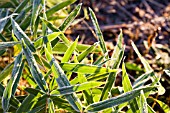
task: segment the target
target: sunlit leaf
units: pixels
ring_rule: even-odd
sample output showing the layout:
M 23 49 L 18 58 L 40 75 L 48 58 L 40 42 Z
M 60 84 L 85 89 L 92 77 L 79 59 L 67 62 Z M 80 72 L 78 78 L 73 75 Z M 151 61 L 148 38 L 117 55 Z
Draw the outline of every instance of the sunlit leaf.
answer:
M 24 64 L 24 62 L 22 62 L 22 53 L 20 54 L 16 57 L 16 59 L 14 63 L 14 67 L 13 69 L 11 78 L 7 85 L 3 94 L 2 101 L 2 106 L 4 110 L 4 111 L 8 111 L 7 110 L 9 107 L 9 102 L 12 94 L 15 94 L 12 92 L 15 92 L 17 84 L 18 84 L 19 80 L 16 79 L 20 79 L 21 73 L 22 75 L 22 71 Z
M 125 102 L 129 102 L 127 101 L 131 100 L 140 95 L 140 91 L 143 90 L 144 92 L 145 93 L 155 89 L 155 87 L 145 87 L 143 88 L 135 89 L 126 93 L 124 93 L 118 96 L 114 97 L 111 98 L 106 100 L 95 103 L 92 104 L 87 107 L 86 110 L 89 112 L 95 112 L 103 110 L 107 108 L 111 108 L 110 107 L 116 106 Z

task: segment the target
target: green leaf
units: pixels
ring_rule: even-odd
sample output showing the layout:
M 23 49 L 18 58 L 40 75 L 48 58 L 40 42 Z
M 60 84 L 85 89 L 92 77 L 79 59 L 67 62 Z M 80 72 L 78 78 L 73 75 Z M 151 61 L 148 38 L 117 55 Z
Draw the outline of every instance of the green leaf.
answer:
M 75 111 L 71 106 L 65 99 L 61 98 L 60 98 L 57 96 L 50 96 L 50 97 L 52 100 L 54 104 L 55 105 L 59 108 L 64 109 L 70 112 L 73 112 L 74 113 Z
M 133 87 L 134 89 L 139 87 L 143 85 L 153 76 L 154 76 L 154 72 L 152 71 L 148 71 L 150 72 L 145 72 L 147 73 L 143 74 L 136 79 L 133 84 Z
M 21 103 L 12 95 L 9 103 L 11 103 L 9 104 L 13 106 L 11 107 L 14 107 L 16 110 L 20 105 Z M 0 95 L 2 98 L 4 90 L 5 89 L 1 83 L 0 86 Z
M 93 74 L 86 76 L 88 81 L 99 80 L 103 79 L 107 77 L 109 77 L 107 76 L 111 73 L 109 72 L 105 73 L 99 74 Z
M 80 73 L 89 74 L 99 74 L 109 72 L 117 72 L 117 69 L 109 69 L 105 67 L 101 67 L 99 66 L 86 64 L 74 63 L 62 63 L 60 64 L 61 68 L 65 71 L 72 72 Z
M 36 50 L 34 46 L 29 38 L 19 26 L 15 21 L 11 18 L 13 30 L 15 35 L 16 35 L 17 39 L 21 41 L 23 39 L 24 40 L 26 44 L 32 52 L 35 52 Z
M 54 38 L 56 38 L 63 32 L 54 32 L 48 35 L 47 36 L 48 41 L 50 42 L 54 40 L 56 39 Z M 41 37 L 37 39 L 34 41 L 34 45 L 36 49 L 37 48 L 41 47 L 42 43 L 43 45 L 43 39 L 44 41 L 43 37 Z
M 18 6 L 15 10 L 14 12 L 17 13 L 21 12 L 23 9 L 24 7 L 25 9 L 25 7 L 28 3 L 30 0 L 23 0 Z
M 154 98 L 150 98 L 152 99 L 158 103 L 161 108 L 165 113 L 169 113 L 170 111 L 170 107 L 166 104 L 163 102 Z
M 90 53 L 94 50 L 98 43 L 94 43 L 94 44 L 85 50 L 79 55 L 77 56 L 77 60 L 80 62 Z
M 104 41 L 103 35 L 101 31 L 96 17 L 94 12 L 93 12 L 91 8 L 89 8 L 90 14 L 91 19 L 95 28 L 96 36 L 97 34 L 99 44 L 102 50 L 103 54 L 107 53 L 107 49 Z M 108 55 L 107 54 L 106 58 L 110 57 Z
M 0 33 L 0 39 L 4 42 L 6 42 L 6 40 L 4 36 Z
M 110 61 L 111 66 L 110 64 L 111 68 L 115 69 L 113 68 L 118 68 L 120 64 L 121 60 L 118 60 L 121 54 L 121 51 L 124 51 L 125 47 L 123 47 L 123 34 L 121 29 L 119 36 L 118 35 L 118 40 L 117 44 L 114 49 L 113 53 L 111 57 L 111 63 Z
M 128 62 L 125 63 L 127 69 L 130 70 L 139 71 L 143 71 L 143 69 L 141 67 L 134 63 Z
M 82 4 L 78 4 L 76 7 L 64 21 L 59 28 L 59 30 L 64 31 L 67 29 L 76 17 L 80 11 Z
M 117 74 L 117 72 L 113 72 L 111 73 L 110 73 L 107 79 L 107 81 L 103 89 L 102 94 L 100 100 L 103 100 L 108 98 L 108 91 L 109 93 L 115 81 Z M 124 54 L 124 50 L 121 50 L 119 53 L 117 60 L 115 61 L 116 63 L 115 68 L 112 69 L 114 69 L 119 68 L 116 66 L 119 66 Z
M 92 81 L 90 82 L 86 82 L 79 84 L 78 84 L 71 86 L 66 86 L 58 89 L 51 92 L 51 95 L 57 95 L 55 96 L 60 95 L 65 95 L 70 94 L 74 92 L 77 92 L 89 89 L 97 87 L 102 85 L 103 84 L 105 83 L 103 82 L 98 82 Z
M 47 104 L 47 100 L 49 97 L 49 96 L 45 94 L 40 97 L 38 99 L 34 106 L 30 111 L 29 109 L 29 113 L 35 113 L 39 111 L 40 111 L 40 110 L 45 108 Z M 35 95 L 34 95 L 35 97 L 38 93 Z
M 12 76 L 5 89 L 3 94 L 2 101 L 2 106 L 4 111 L 8 111 L 7 110 L 9 107 L 9 103 L 11 96 L 13 93 L 14 91 L 15 93 L 16 88 L 15 88 L 19 81 L 16 82 L 17 79 L 19 79 L 22 73 L 23 68 L 24 64 L 24 62 L 22 62 L 22 53 L 20 54 L 16 57 L 14 64 L 14 67 L 12 72 Z
M 0 50 L 4 49 L 8 47 L 11 47 L 17 44 L 20 44 L 20 42 L 10 41 L 12 42 L 0 42 Z
M 149 63 L 145 60 L 145 59 L 139 52 L 136 46 L 132 40 L 131 42 L 132 46 L 136 53 L 140 59 L 145 68 L 146 72 L 154 70 L 150 67 Z
M 33 88 L 27 87 L 23 90 L 31 94 L 32 95 L 36 96 L 39 92 L 39 94 L 44 94 L 41 90 L 36 87 L 37 88 Z
M 77 0 L 66 0 L 58 4 L 46 11 L 47 18 L 48 18 L 54 14 L 56 12 L 71 4 L 72 4 Z
M 123 61 L 122 68 L 122 84 L 124 92 L 127 92 L 132 90 L 132 86 L 130 80 L 126 71 L 125 64 Z
M 114 69 L 120 68 L 119 67 L 119 66 L 123 57 L 124 53 L 125 46 L 124 48 L 123 45 L 123 37 L 122 30 L 119 35 L 117 44 L 112 55 L 110 65 L 111 63 L 111 68 Z M 104 86 L 101 96 L 100 100 L 104 100 L 108 98 L 108 91 L 109 93 L 111 89 L 114 84 L 117 74 L 116 72 L 112 72 L 114 73 L 110 73 L 108 78 L 107 79 L 106 85 Z
M 39 18 L 46 24 L 48 28 L 52 30 L 54 32 L 59 32 L 60 30 L 54 25 L 46 19 L 41 17 Z
M 145 86 L 145 87 L 132 90 L 132 91 L 127 92 L 115 97 L 113 97 L 109 99 L 95 103 L 92 104 L 87 107 L 86 110 L 89 112 L 95 112 L 103 110 L 107 108 L 114 107 L 114 106 L 118 106 L 118 105 L 129 101 L 140 95 L 140 91 L 143 90 L 144 92 L 145 93 L 155 89 L 155 87 Z
M 54 49 L 52 49 L 54 54 L 61 54 L 65 53 L 65 52 L 68 48 L 66 44 L 62 42 L 58 42 L 53 48 Z M 91 45 L 79 44 L 77 44 L 77 47 L 76 47 L 79 52 L 82 52 L 91 47 Z M 101 52 L 99 48 L 95 47 L 97 48 L 94 48 L 93 52 Z
M 46 82 L 37 64 L 33 55 L 32 54 L 30 50 L 25 44 L 24 40 L 22 40 L 22 43 L 23 51 L 25 55 L 30 68 L 31 73 L 34 79 L 42 91 L 47 92 L 48 92 L 48 87 Z
M 0 82 L 4 80 L 2 79 L 5 79 L 12 71 L 14 65 L 14 61 L 13 63 L 7 65 L 3 70 L 2 72 L 1 70 L 0 77 Z
M 42 0 L 33 0 L 32 14 L 31 23 L 31 28 L 34 35 L 35 37 L 36 33 L 35 35 L 36 31 L 36 27 L 39 25 L 36 25 L 36 22 L 39 14 L 41 3 Z
M 71 44 L 70 42 L 64 34 L 63 32 L 62 33 L 60 29 L 57 28 L 52 24 L 50 22 L 43 18 L 42 17 L 40 17 L 42 21 L 47 25 L 47 27 L 49 27 L 53 32 L 58 33 L 58 37 L 59 37 L 59 39 L 58 38 L 56 38 L 57 36 L 56 37 L 53 37 L 53 39 L 57 40 L 58 43 L 58 40 L 60 39 L 60 40 L 62 40 L 68 48 Z M 42 43 L 42 39 L 41 38 L 36 41 L 37 43 Z M 52 40 L 48 39 L 49 42 L 51 42 Z M 54 43 L 53 46 L 55 46 L 57 43 Z M 52 33 L 53 34 L 53 33 Z M 51 34 L 50 34 L 51 35 Z M 53 36 L 53 35 L 52 36 Z M 37 41 L 38 41 L 38 42 Z M 37 45 L 37 44 L 36 45 Z
M 72 43 L 68 49 L 66 51 L 61 61 L 62 63 L 67 62 L 68 62 L 71 56 L 76 48 L 78 40 L 78 38 L 77 38 L 74 43 Z
M 149 64 L 145 59 L 139 52 L 136 46 L 132 40 L 131 42 L 132 46 L 136 53 L 140 59 L 142 63 L 144 66 L 146 72 L 150 71 L 154 71 L 153 70 Z M 151 86 L 153 86 L 158 83 L 159 87 L 158 88 L 158 93 L 162 94 L 161 95 L 165 93 L 165 90 L 159 81 L 159 77 L 154 74 L 152 78 L 151 76 L 152 83 Z M 148 97 L 149 93 L 146 95 L 144 96 Z
M 122 84 L 124 92 L 132 91 L 133 90 L 132 87 L 130 80 L 126 71 L 125 64 L 123 61 L 122 68 Z M 138 107 L 137 101 L 135 98 L 131 101 L 129 101 L 130 107 L 133 112 L 137 112 L 139 108 Z
M 6 24 L 8 18 L 5 18 L 8 16 L 9 10 L 7 9 L 1 9 L 0 12 L 0 33 L 3 31 L 4 27 Z
M 48 113 L 55 113 L 55 110 L 53 101 L 49 98 L 48 99 Z
M 64 72 L 60 66 L 56 61 L 53 55 L 49 53 L 48 49 L 45 47 L 45 53 L 47 58 L 50 63 L 51 67 L 53 73 L 56 78 L 58 84 L 60 88 L 66 86 L 70 86 L 70 84 Z M 75 96 L 77 95 L 73 93 L 73 94 L 66 95 L 65 97 L 73 108 L 78 112 L 80 112 L 81 108 L 82 108 L 81 105 L 80 100 L 77 100 L 79 99 Z
M 20 24 L 20 26 L 24 32 L 30 25 L 31 19 L 31 14 L 28 14 L 25 18 L 25 20 L 24 18 Z
M 141 90 L 140 93 L 140 105 L 139 103 L 140 107 L 139 105 L 140 111 L 140 113 L 148 113 L 148 110 L 147 103 L 143 90 Z
M 38 101 L 38 100 L 41 96 L 41 94 L 37 94 L 36 96 L 32 95 L 28 95 L 23 101 L 21 105 L 17 110 L 16 113 L 18 113 L 29 112 L 31 109 L 32 111 L 32 109 Z

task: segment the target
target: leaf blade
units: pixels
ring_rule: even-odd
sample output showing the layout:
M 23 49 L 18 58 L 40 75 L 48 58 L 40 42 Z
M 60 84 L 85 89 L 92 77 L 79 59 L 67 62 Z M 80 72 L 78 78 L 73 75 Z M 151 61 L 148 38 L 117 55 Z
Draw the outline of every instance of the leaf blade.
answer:
M 7 110 L 9 106 L 9 102 L 13 93 L 13 90 L 14 84 L 17 84 L 16 81 L 17 78 L 20 78 L 23 68 L 24 64 L 25 63 L 20 61 L 22 61 L 22 53 L 20 53 L 16 58 L 16 59 L 14 63 L 14 67 L 12 72 L 12 76 L 5 89 L 3 94 L 2 101 L 2 106 L 4 111 L 8 111 Z
M 86 109 L 88 112 L 94 112 L 102 110 L 108 108 L 115 106 L 116 106 L 125 102 L 127 102 L 132 99 L 133 99 L 139 95 L 141 90 L 143 90 L 145 93 L 150 91 L 156 88 L 154 87 L 147 86 L 149 87 L 145 87 L 137 89 L 134 90 L 126 93 L 124 93 L 118 96 L 110 98 L 110 99 L 99 102 L 89 105 Z

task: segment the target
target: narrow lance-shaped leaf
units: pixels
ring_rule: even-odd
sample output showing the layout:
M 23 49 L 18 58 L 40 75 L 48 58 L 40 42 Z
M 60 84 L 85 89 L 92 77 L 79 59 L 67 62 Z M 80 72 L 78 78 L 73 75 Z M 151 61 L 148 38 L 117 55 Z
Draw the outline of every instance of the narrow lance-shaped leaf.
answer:
M 129 78 L 127 73 L 126 72 L 125 64 L 123 61 L 122 68 L 122 84 L 124 92 L 127 92 L 132 90 L 132 86 Z
M 63 63 L 64 62 L 68 62 L 71 56 L 76 48 L 78 40 L 78 37 L 71 45 L 67 50 L 64 55 L 61 61 Z
M 32 32 L 36 31 L 35 30 L 34 28 L 35 28 L 36 19 L 37 19 L 40 9 L 41 1 L 43 0 L 33 0 L 32 14 L 31 23 Z
M 38 93 L 38 94 L 34 96 L 34 95 L 31 94 L 26 97 L 23 101 L 21 105 L 17 110 L 16 113 L 21 113 L 26 112 L 24 113 L 31 111 L 29 110 L 33 110 L 32 109 L 38 101 L 38 100 L 41 96 L 42 95 Z
M 55 39 L 56 41 L 58 39 L 59 40 L 59 39 L 63 41 L 66 46 L 68 47 L 72 44 L 70 42 L 61 30 L 48 21 L 45 19 L 41 17 L 41 20 L 46 24 L 48 28 L 52 30 L 54 32 L 60 32 L 60 34 L 57 39 Z M 54 46 L 58 43 L 54 43 L 53 46 Z M 50 40 L 49 39 L 49 41 L 50 41 Z M 61 49 L 61 48 L 60 47 L 60 49 Z M 58 41 L 57 41 L 57 42 L 58 42 Z
M 21 44 L 16 44 L 18 45 L 14 45 L 13 49 L 14 47 L 14 56 L 16 56 L 22 51 L 22 47 Z M 14 41 L 18 41 L 16 37 L 15 38 L 14 34 L 12 30 L 12 37 Z
M 5 18 L 6 17 L 8 16 L 9 10 L 8 9 L 5 9 L 5 8 L 0 10 L 0 33 L 2 32 L 6 23 L 8 18 Z M 4 19 L 3 19 L 4 18 Z
M 25 14 L 29 11 L 30 11 L 30 10 L 29 6 L 28 8 L 25 8 L 30 0 L 23 0 L 15 9 L 13 13 L 16 14 L 18 14 L 18 16 L 14 17 L 15 21 L 21 20 L 25 18 Z M 9 20 L 6 24 L 5 28 L 8 29 L 11 27 L 11 23 Z M 31 6 L 30 5 L 30 7 L 31 7 Z
M 11 18 L 13 30 L 15 35 L 16 35 L 17 39 L 21 41 L 23 39 L 24 40 L 26 44 L 32 52 L 35 52 L 36 50 L 34 46 L 29 38 L 19 26 L 15 21 Z
M 123 47 L 123 43 L 121 42 L 123 42 L 123 38 L 122 31 L 121 31 L 118 37 L 118 42 L 115 48 L 111 58 L 111 62 L 110 64 L 112 69 L 117 69 L 119 66 L 123 57 L 124 53 L 124 51 L 125 47 Z M 115 81 L 117 74 L 118 73 L 112 72 L 114 73 L 110 73 L 108 78 L 107 79 L 106 85 L 104 86 L 101 96 L 100 100 L 104 100 L 108 98 L 108 91 L 109 93 Z
M 48 35 L 47 36 L 48 41 L 50 42 L 54 40 L 56 39 L 54 38 L 56 38 L 63 32 L 54 32 Z M 37 39 L 34 41 L 34 46 L 37 48 L 41 47 L 41 46 L 43 43 L 43 37 L 41 37 Z
M 61 9 L 62 9 L 67 6 L 75 2 L 77 0 L 67 0 L 65 1 L 64 1 L 58 4 L 46 11 L 46 14 L 48 18 L 56 12 L 60 10 Z
M 133 83 L 133 87 L 134 89 L 139 87 L 145 84 L 150 78 L 150 77 L 154 76 L 154 72 L 152 71 L 148 71 L 150 72 L 147 72 L 138 77 Z
M 123 34 L 121 29 L 120 31 L 120 35 L 119 33 L 117 44 L 114 49 L 113 53 L 111 57 L 111 61 L 110 64 L 111 68 L 114 68 L 112 69 L 117 68 L 118 68 L 120 63 L 121 62 L 117 59 L 119 59 L 120 51 L 124 48 L 123 45 Z M 118 55 L 118 53 L 119 53 L 119 54 Z
M 0 82 L 4 80 L 2 79 L 5 79 L 12 71 L 14 64 L 14 62 L 12 62 L 12 63 L 7 65 L 0 73 Z
M 65 52 L 68 48 L 66 44 L 62 42 L 58 42 L 53 48 L 54 49 L 52 49 L 54 54 L 61 54 L 65 53 Z M 82 52 L 91 47 L 91 45 L 81 44 L 77 44 L 77 47 L 76 47 L 79 52 Z M 97 53 L 100 52 L 102 51 L 97 47 L 92 51 Z
M 140 59 L 145 68 L 146 72 L 154 70 L 150 67 L 150 65 L 149 64 L 139 52 L 136 46 L 132 40 L 131 42 L 132 46 L 136 53 Z
M 47 19 L 40 17 L 40 18 L 48 27 L 50 29 L 54 32 L 59 32 L 60 30 L 54 25 L 47 20 Z
M 47 35 L 47 26 L 43 21 L 42 23 L 42 34 L 43 36 Z M 45 11 L 46 13 L 46 0 L 42 0 L 43 5 L 42 3 L 43 6 L 43 18 L 47 19 L 46 15 Z
M 8 47 L 11 47 L 17 44 L 20 44 L 20 42 L 10 41 L 12 42 L 0 42 L 0 50 L 4 49 Z
M 30 50 L 25 44 L 24 40 L 22 40 L 22 43 L 23 51 L 27 59 L 28 65 L 29 63 L 31 73 L 34 79 L 42 91 L 47 92 L 48 92 L 48 89 L 47 84 L 38 66 L 33 55 L 32 54 Z
M 4 42 L 6 42 L 6 40 L 4 36 L 0 33 L 0 39 Z
M 18 99 L 16 99 L 12 94 L 9 104 L 10 102 L 10 105 L 16 109 L 21 105 L 21 104 Z M 0 97 L 2 97 L 4 92 L 4 88 L 5 89 L 3 85 L 1 83 L 0 85 Z
M 97 87 L 102 85 L 103 84 L 105 83 L 103 82 L 98 82 L 93 81 L 89 82 L 85 82 L 80 84 L 78 84 L 71 86 L 66 86 L 58 89 L 51 92 L 51 95 L 65 95 L 70 94 L 74 92 L 77 92 L 89 89 Z
M 125 64 L 123 61 L 122 68 L 122 84 L 124 92 L 127 92 L 132 90 L 132 86 L 130 80 L 126 71 Z M 139 108 L 138 107 L 137 101 L 135 97 L 132 101 L 129 101 L 130 107 L 133 112 L 137 112 Z
M 91 8 L 89 8 L 90 14 L 91 19 L 95 28 L 95 31 L 99 41 L 100 46 L 102 50 L 103 54 L 107 53 L 107 49 L 105 44 L 103 35 L 101 31 L 96 17 L 94 13 Z M 108 54 L 106 57 L 107 58 L 109 58 Z
M 117 74 L 117 72 L 111 72 L 108 77 L 107 80 L 107 81 L 102 91 L 101 97 L 100 100 L 104 100 L 108 98 L 108 91 L 109 93 L 115 81 Z M 119 66 L 124 54 L 124 49 L 122 49 L 119 53 L 117 60 L 114 62 L 117 62 L 117 65 L 114 66 Z M 118 68 L 116 67 L 114 68 L 112 69 L 114 69 Z
M 98 43 L 96 43 L 94 44 L 88 48 L 79 55 L 77 56 L 77 60 L 80 62 L 90 53 L 94 50 Z
M 49 98 L 48 99 L 48 113 L 55 113 L 55 110 L 53 101 Z
M 46 57 L 50 63 L 52 71 L 53 72 L 59 87 L 70 86 L 70 84 L 64 72 L 60 66 L 56 61 L 54 57 L 48 50 L 46 47 L 47 46 L 49 46 L 49 49 L 52 50 L 52 49 L 48 40 L 47 39 L 44 43 L 44 45 Z M 70 104 L 74 109 L 75 110 L 79 112 L 81 112 L 79 111 L 83 108 L 80 106 L 82 106 L 80 101 L 77 97 L 75 93 L 67 95 L 64 97 L 67 99 Z
M 48 52 L 47 48 L 45 48 L 45 50 L 46 56 L 48 60 L 50 63 L 52 69 L 52 73 L 53 72 L 55 77 L 56 77 L 57 82 L 59 86 L 60 87 L 69 86 L 70 84 L 66 77 L 66 76 L 62 69 L 57 62 L 56 62 L 54 57 Z M 79 107 L 81 107 L 81 103 L 79 101 L 75 96 L 75 94 L 69 94 L 71 95 L 67 95 L 65 96 L 68 101 L 73 108 L 77 111 L 79 112 L 81 108 Z
M 111 107 L 118 106 L 120 104 L 121 104 L 125 102 L 129 102 L 127 101 L 131 100 L 140 95 L 140 91 L 143 90 L 145 94 L 147 92 L 148 92 L 152 90 L 155 90 L 155 87 L 153 87 L 147 86 L 149 87 L 144 87 L 132 90 L 132 91 L 127 92 L 115 97 L 113 97 L 109 99 L 95 103 L 92 104 L 87 107 L 86 110 L 89 112 L 95 112 L 103 110 Z
M 170 107 L 165 103 L 161 101 L 154 98 L 150 98 L 152 99 L 158 103 L 161 108 L 165 113 L 169 113 L 170 111 Z
M 27 4 L 30 0 L 23 0 L 15 10 L 14 12 L 17 13 L 21 12 L 23 9 Z
M 61 68 L 65 71 L 72 72 L 82 73 L 87 74 L 99 74 L 109 72 L 117 72 L 117 69 L 109 69 L 105 67 L 101 67 L 99 66 L 86 64 L 76 63 L 62 63 L 60 64 Z
M 64 21 L 59 28 L 59 30 L 64 31 L 69 27 L 72 22 L 76 17 L 80 11 L 82 4 L 78 4 L 76 7 Z
M 148 113 L 147 101 L 146 100 L 143 90 L 141 90 L 140 93 L 140 105 L 139 103 L 140 107 L 139 105 L 140 109 L 140 113 Z
M 31 14 L 27 14 L 29 15 L 26 15 L 25 20 L 24 18 L 20 24 L 20 26 L 24 32 L 30 25 L 31 21 Z
M 18 84 L 16 83 L 15 82 L 18 77 L 19 79 L 22 73 L 22 71 L 24 64 L 24 62 L 22 62 L 22 53 L 20 53 L 16 58 L 14 64 L 14 68 L 13 69 L 11 78 L 8 83 L 4 91 L 2 99 L 2 106 L 4 111 L 8 111 L 7 110 L 9 107 L 9 102 L 11 97 L 13 93 L 12 92 L 14 85 L 14 84 Z
M 142 63 L 144 66 L 146 72 L 150 71 L 154 71 L 153 70 L 149 64 L 143 56 L 141 55 L 133 41 L 131 41 L 132 46 L 136 53 L 140 59 Z M 154 86 L 157 82 L 159 84 L 158 91 L 158 93 L 163 94 L 165 91 L 164 87 L 163 87 L 159 81 L 159 77 L 158 77 L 154 74 L 151 78 L 152 82 L 151 86 Z M 149 95 L 149 93 L 145 94 L 146 97 L 150 96 Z

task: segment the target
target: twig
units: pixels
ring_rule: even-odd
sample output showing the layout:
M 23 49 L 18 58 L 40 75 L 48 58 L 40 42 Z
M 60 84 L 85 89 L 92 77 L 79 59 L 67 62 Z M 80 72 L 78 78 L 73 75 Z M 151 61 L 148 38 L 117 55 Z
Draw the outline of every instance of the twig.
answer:
M 147 0 L 142 0 L 143 4 L 145 5 L 146 9 L 149 13 L 154 14 L 154 11 L 146 1 Z
M 149 2 L 161 8 L 162 8 L 166 7 L 164 5 L 157 2 L 153 0 L 146 0 Z
M 83 22 L 88 28 L 92 33 L 96 39 L 98 39 L 92 27 L 90 26 L 89 25 L 84 19 Z M 86 29 L 87 29 L 87 28 L 86 27 Z
M 133 24 L 122 24 L 118 25 L 110 25 L 100 26 L 100 29 L 103 30 L 115 29 L 124 28 L 129 28 L 133 27 Z M 79 30 L 85 30 L 89 29 L 93 30 L 94 28 L 95 27 L 89 26 L 91 28 L 83 27 L 76 29 Z M 94 32 L 95 31 L 93 31 L 93 32 Z
M 121 10 L 127 15 L 133 19 L 131 20 L 138 21 L 138 18 L 133 15 L 129 12 L 123 7 L 118 3 L 115 5 L 117 5 L 120 10 Z

